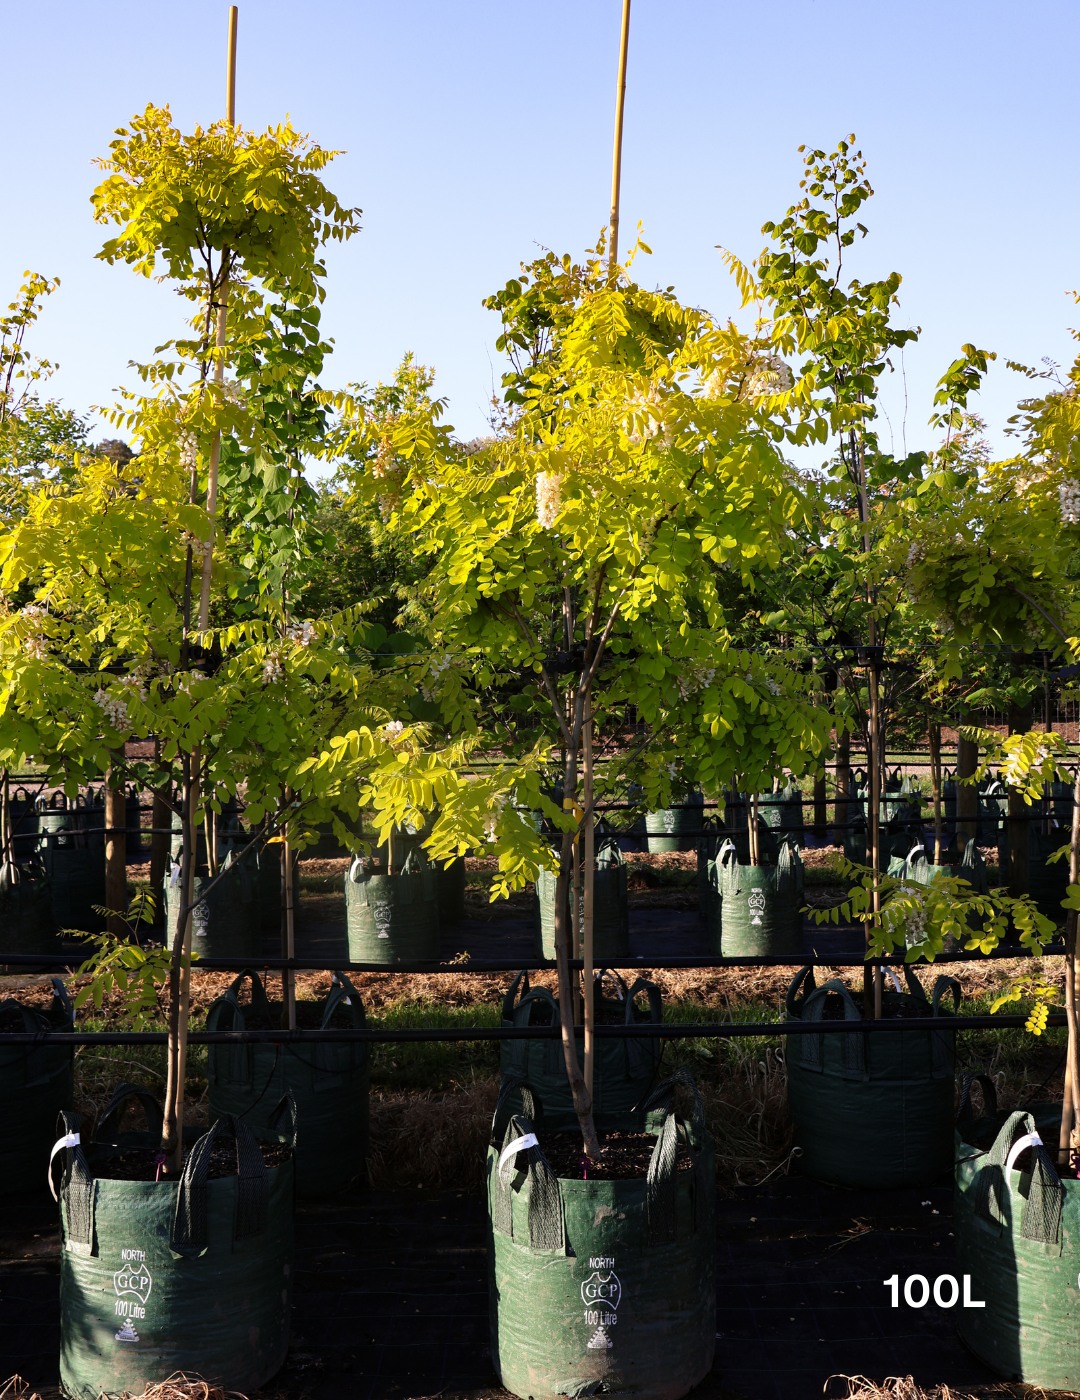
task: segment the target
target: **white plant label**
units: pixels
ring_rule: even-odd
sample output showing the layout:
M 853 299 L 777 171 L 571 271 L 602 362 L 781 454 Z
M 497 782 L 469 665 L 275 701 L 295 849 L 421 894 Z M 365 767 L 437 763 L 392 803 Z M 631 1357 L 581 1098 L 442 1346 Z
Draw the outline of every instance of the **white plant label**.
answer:
M 584 1305 L 584 1320 L 588 1326 L 595 1328 L 587 1344 L 587 1351 L 607 1351 L 612 1349 L 613 1344 L 609 1329 L 617 1324 L 617 1310 L 621 1297 L 621 1284 L 614 1270 L 614 1257 L 590 1257 L 589 1266 L 594 1272 L 581 1284 L 581 1294 Z
M 123 1342 L 138 1342 L 140 1338 L 133 1323 L 146 1318 L 146 1304 L 152 1289 L 152 1277 L 146 1266 L 144 1251 L 132 1248 L 121 1249 L 122 1268 L 113 1274 L 114 1290 L 117 1296 L 114 1306 L 115 1317 L 123 1319 L 122 1326 L 114 1335 L 115 1340 Z

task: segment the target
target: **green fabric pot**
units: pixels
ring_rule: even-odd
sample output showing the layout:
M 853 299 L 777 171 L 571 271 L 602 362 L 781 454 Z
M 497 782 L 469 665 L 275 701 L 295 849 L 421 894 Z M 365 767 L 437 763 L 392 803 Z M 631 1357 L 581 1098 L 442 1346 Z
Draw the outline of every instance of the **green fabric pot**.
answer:
M 255 873 L 248 862 L 236 862 L 231 851 L 222 869 L 222 876 L 205 900 L 195 906 L 192 917 L 192 957 L 257 959 L 261 951 L 261 937 Z M 164 881 L 164 902 L 169 942 L 175 937 L 180 904 L 179 867 L 175 865 Z M 211 882 L 209 873 L 195 873 L 193 885 L 196 900 Z
M 793 781 L 775 793 L 762 794 L 759 799 L 759 811 L 766 825 L 772 831 L 781 835 L 786 833 L 789 840 L 801 849 L 804 844 L 802 825 L 804 811 L 802 791 Z M 745 804 L 743 810 L 745 822 Z
M 9 794 L 10 819 L 12 831 L 11 842 L 12 856 L 16 862 L 22 862 L 37 857 L 39 850 L 39 821 L 35 799 L 25 788 L 19 787 Z
M 1034 821 L 1028 824 L 1029 856 L 1028 891 L 1042 914 L 1061 923 L 1066 914 L 1062 906 L 1069 881 L 1069 861 L 1067 856 L 1051 863 L 1048 858 L 1070 841 L 1069 829 L 1053 829 L 1048 833 L 1040 830 Z M 998 837 L 999 867 L 999 878 L 1002 883 L 1007 883 L 1009 856 L 1009 824 L 1005 822 Z
M 358 1043 L 292 1045 L 286 1042 L 279 1046 L 262 1043 L 208 1046 L 209 1105 L 211 1122 L 233 1113 L 263 1136 L 272 1131 L 275 1108 L 287 1093 L 294 1101 L 299 1129 L 294 1159 L 298 1197 L 316 1198 L 339 1192 L 365 1170 L 369 1131 L 369 1046 Z M 280 1015 L 273 1014 L 260 976 L 249 970 L 237 977 L 225 994 L 215 1000 L 208 1013 L 207 1028 L 210 1032 L 280 1027 Z M 347 978 L 339 972 L 322 1009 L 321 1026 L 365 1027 L 366 1021 L 362 1000 Z M 239 991 L 247 978 L 251 983 L 251 1004 L 240 1006 Z
M 103 1142 L 66 1147 L 61 1196 L 61 1390 L 71 1400 L 97 1400 L 100 1395 L 141 1394 L 146 1386 L 183 1370 L 244 1393 L 260 1387 L 282 1367 L 288 1347 L 293 1244 L 293 1159 L 267 1170 L 250 1130 L 236 1119 L 216 1122 L 191 1150 L 180 1180 L 155 1182 L 117 1181 L 94 1177 L 103 1159 L 119 1146 L 154 1146 L 154 1134 L 125 1134 L 111 1146 Z M 208 1180 L 205 1175 L 211 1143 L 235 1132 L 241 1175 Z M 79 1129 L 78 1115 L 64 1115 L 68 1133 Z M 123 1096 L 137 1091 L 122 1085 Z
M 951 862 L 937 867 L 928 860 L 928 848 L 920 843 L 914 847 L 900 864 L 899 875 L 921 885 L 929 885 L 942 878 L 956 878 L 966 880 L 971 887 L 970 893 L 984 895 L 988 892 L 989 886 L 986 864 L 975 842 L 969 840 L 962 855 L 957 859 L 955 848 L 942 853 L 952 857 Z M 891 862 L 888 873 L 892 873 L 893 867 Z
M 713 1148 L 698 1111 L 690 1123 L 672 1113 L 670 1081 L 658 1090 L 650 1129 L 658 1136 L 647 1180 L 602 1181 L 556 1179 L 538 1146 L 527 1146 L 534 1124 L 530 1116 L 514 1115 L 500 1136 L 498 1112 L 487 1164 L 491 1357 L 502 1384 L 514 1394 L 534 1400 L 588 1396 L 598 1391 L 658 1400 L 678 1400 L 707 1376 L 712 1366 L 716 1333 L 715 1266 L 715 1197 Z M 691 1147 L 693 1169 L 674 1171 L 675 1152 L 679 1138 Z
M 465 920 L 465 910 L 467 874 L 465 859 L 459 856 L 448 867 L 439 862 L 436 866 L 439 914 L 440 922 L 453 923 Z
M 640 1107 L 655 1078 L 661 1055 L 660 1040 L 597 1037 L 593 1085 L 594 1115 L 598 1130 L 643 1129 L 644 1117 Z M 575 1131 L 578 1123 L 567 1078 L 562 1043 L 558 1039 L 501 1041 L 500 1055 L 503 1083 L 516 1076 L 531 1084 L 543 1100 L 545 1128 L 549 1131 Z M 643 1021 L 662 1022 L 662 997 L 658 986 L 639 977 L 629 989 L 622 978 L 610 972 L 596 984 L 598 1018 L 602 1013 L 600 1002 L 608 1017 L 621 1015 L 626 1024 Z M 501 1023 L 507 1027 L 548 1026 L 561 1023 L 558 1001 L 547 987 L 530 988 L 527 971 L 517 974 L 504 998 Z M 579 1065 L 584 1059 L 583 1036 L 576 1041 Z M 638 1005 L 637 998 L 643 993 L 648 1001 L 647 1013 Z M 604 980 L 609 981 L 611 994 L 604 996 Z
M 646 813 L 645 821 L 648 838 L 648 849 L 650 853 L 660 853 L 694 850 L 702 828 L 704 799 L 701 793 L 692 792 L 686 795 L 683 804 L 667 809 Z
M 74 1048 L 69 1045 L 0 1045 L 0 1119 L 4 1126 L 0 1139 L 0 1195 L 44 1191 L 50 1148 L 55 1139 L 58 1114 L 72 1109 Z M 73 1010 L 62 982 L 53 978 L 54 1000 L 47 1014 L 9 998 L 0 1002 L 0 1027 L 18 1032 L 73 1031 L 74 1025 Z
M 617 852 L 614 863 L 596 868 L 594 874 L 593 941 L 595 961 L 621 960 L 629 957 L 629 926 L 626 866 Z M 555 959 L 555 889 L 557 876 L 555 872 L 541 867 L 536 883 L 536 914 L 540 935 L 541 956 L 548 959 Z M 568 890 L 567 907 L 568 917 L 572 906 Z
M 51 886 L 35 862 L 34 866 L 27 865 L 18 869 L 19 884 L 8 883 L 6 870 L 0 869 L 0 963 L 5 953 L 46 954 L 59 951 L 55 932 Z M 26 972 L 28 968 L 20 967 L 19 971 Z
M 1080 1180 L 1059 1180 L 1055 1164 L 1061 1110 L 1040 1124 L 1033 1112 L 1013 1112 L 999 1130 L 989 1150 L 970 1144 L 962 1124 L 954 1142 L 956 1158 L 954 1208 L 958 1274 L 971 1276 L 973 1298 L 985 1303 L 985 1308 L 956 1308 L 956 1328 L 967 1347 L 990 1368 L 1010 1380 L 1072 1393 L 1080 1388 L 1080 1293 L 1076 1290 L 1080 1265 Z M 1050 1146 L 1050 1152 L 1038 1145 L 1010 1161 L 1014 1145 L 1036 1131 Z
M 349 955 L 350 961 L 388 964 L 405 961 L 439 961 L 439 942 L 438 878 L 432 868 L 420 865 L 420 856 L 414 851 L 407 859 L 402 874 L 389 875 L 371 872 L 362 858 L 354 859 L 344 878 Z
M 804 868 L 797 849 L 785 841 L 776 865 L 749 866 L 739 863 L 735 846 L 728 842 L 716 858 L 717 884 L 721 895 L 722 956 L 756 956 L 800 952 L 802 943 L 802 910 L 804 894 Z
M 953 978 L 938 977 L 930 1001 L 912 969 L 905 968 L 910 994 L 884 993 L 885 1006 L 915 1003 L 918 1014 L 941 1016 L 943 1029 L 788 1036 L 785 1053 L 794 1144 L 802 1149 L 800 1168 L 808 1175 L 830 1184 L 861 1189 L 895 1189 L 929 1184 L 951 1168 L 952 1159 L 955 1046 L 954 1018 L 940 1004 L 945 993 L 952 993 L 958 1008 L 961 988 Z M 821 1021 L 829 996 L 839 997 L 845 1020 L 861 1020 L 861 1013 L 843 983 L 835 978 L 816 988 L 812 967 L 799 972 L 786 993 L 788 1019 Z

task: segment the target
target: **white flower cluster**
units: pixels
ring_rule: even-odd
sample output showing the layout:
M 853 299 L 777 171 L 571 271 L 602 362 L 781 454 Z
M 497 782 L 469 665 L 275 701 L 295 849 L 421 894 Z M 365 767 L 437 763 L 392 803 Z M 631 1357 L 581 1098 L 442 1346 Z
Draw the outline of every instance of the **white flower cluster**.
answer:
M 506 800 L 504 796 L 497 794 L 492 799 L 492 808 L 487 817 L 485 827 L 485 840 L 492 843 L 497 839 L 497 829 L 500 816 Z
M 181 543 L 186 547 L 190 548 L 194 551 L 198 551 L 204 549 L 204 541 L 197 535 L 187 530 L 183 530 L 180 537 Z
M 384 725 L 384 733 L 392 738 L 399 736 L 403 731 L 405 726 L 401 720 L 393 720 Z
M 296 644 L 304 647 L 309 646 L 316 635 L 315 626 L 312 620 L 306 620 L 301 624 L 292 624 L 286 630 L 287 636 Z
M 442 674 L 453 665 L 453 654 L 447 651 L 442 658 L 431 663 L 429 670 L 430 685 L 421 685 L 421 691 L 424 699 L 429 702 L 435 699 L 436 686 Z
M 662 400 L 657 386 L 653 383 L 647 392 L 636 392 L 629 401 L 630 415 L 627 420 L 628 441 L 634 445 L 659 437 L 665 446 L 670 444 L 672 437 L 671 430 L 665 425 L 662 415 Z M 644 418 L 644 423 L 640 429 L 634 426 L 634 418 Z
M 225 381 L 223 387 L 226 401 L 241 409 L 246 409 L 247 401 L 241 385 L 236 381 Z
M 666 766 L 669 777 L 672 781 L 676 781 L 678 774 L 678 769 L 676 763 L 668 763 Z
M 916 540 L 910 544 L 906 559 L 906 568 L 911 569 L 922 563 L 925 557 L 925 548 L 922 541 Z
M 186 672 L 178 673 L 176 683 L 176 691 L 190 696 L 192 694 L 194 682 L 197 678 L 197 674 L 193 672 L 188 671 Z
M 25 650 L 28 656 L 36 660 L 44 660 L 47 656 L 47 651 L 43 639 L 37 636 L 30 636 L 25 643 Z
M 1062 524 L 1073 525 L 1080 523 L 1080 482 L 1071 481 L 1061 483 L 1058 488 L 1060 513 Z
M 723 397 L 726 386 L 726 380 L 724 374 L 718 370 L 712 373 L 703 383 L 703 389 L 704 397 L 708 399 L 718 399 Z
M 377 479 L 383 479 L 391 474 L 394 452 L 393 444 L 389 437 L 383 436 L 379 442 L 375 459 L 372 465 L 372 474 Z
M 559 513 L 561 506 L 561 490 L 563 477 L 557 473 L 539 472 L 536 481 L 536 513 L 538 522 L 541 528 L 548 529 L 552 527 Z
M 263 664 L 263 685 L 271 685 L 283 679 L 284 673 L 280 658 L 276 653 L 268 653 Z
M 998 774 L 999 780 L 1009 786 L 1018 786 L 1025 781 L 1024 765 L 1022 761 L 1022 750 L 1018 750 L 1010 755 L 1000 764 Z M 1040 767 L 1050 756 L 1050 750 L 1046 745 L 1039 743 L 1035 747 L 1029 771 Z
M 495 437 L 491 436 L 481 436 L 464 443 L 462 449 L 466 457 L 471 457 L 496 441 Z
M 739 398 L 745 401 L 755 401 L 763 397 L 784 393 L 793 387 L 793 377 L 790 368 L 781 357 L 774 355 L 760 355 L 753 359 Z
M 780 696 L 783 691 L 782 687 L 775 679 L 770 676 L 765 676 L 763 683 L 770 694 L 776 697 Z M 747 684 L 755 684 L 751 669 L 748 668 L 744 678 Z
M 922 944 L 925 940 L 928 914 L 926 894 L 922 889 L 908 891 L 907 907 L 905 909 L 905 933 L 907 946 L 912 947 Z
M 707 689 L 715 677 L 715 668 L 706 668 L 698 663 L 689 663 L 682 667 L 676 677 L 676 685 L 681 699 L 685 702 L 698 691 Z
M 197 465 L 198 455 L 196 438 L 191 432 L 186 430 L 181 432 L 178 439 L 180 452 L 180 465 L 187 470 L 193 470 Z
M 34 619 L 43 617 L 47 615 L 47 610 L 36 603 L 29 603 L 20 610 L 20 616 L 27 619 Z
M 112 697 L 106 690 L 100 687 L 93 697 L 95 702 L 103 711 L 106 719 L 113 729 L 119 732 L 124 732 L 131 728 L 127 703 L 121 699 Z
M 131 674 L 122 678 L 120 684 L 129 688 L 141 698 L 144 702 L 147 698 L 148 667 L 143 665 L 135 668 Z

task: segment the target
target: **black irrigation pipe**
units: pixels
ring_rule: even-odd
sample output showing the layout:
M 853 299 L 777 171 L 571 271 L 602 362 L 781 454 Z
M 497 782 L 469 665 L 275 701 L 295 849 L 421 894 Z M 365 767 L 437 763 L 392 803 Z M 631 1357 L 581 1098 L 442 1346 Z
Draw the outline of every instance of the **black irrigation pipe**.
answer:
M 529 958 L 456 962 L 429 962 L 369 963 L 330 959 L 259 956 L 245 959 L 211 958 L 192 960 L 192 971 L 240 972 L 251 968 L 274 972 L 284 970 L 399 974 L 506 973 L 520 971 L 555 971 L 555 960 Z M 868 959 L 860 953 L 815 954 L 720 957 L 651 957 L 645 954 L 633 959 L 594 960 L 595 970 L 715 970 L 730 968 L 825 966 L 829 967 L 874 965 L 903 966 L 907 960 L 901 953 Z M 77 955 L 0 953 L 0 966 L 73 968 L 83 960 Z M 908 964 L 923 967 L 1033 956 L 1024 949 L 998 948 L 988 952 L 941 954 L 931 963 Z M 1049 944 L 1039 956 L 1056 956 L 1064 952 L 1060 944 Z M 583 959 L 569 959 L 568 965 L 571 970 L 584 970 Z
M 672 1023 L 595 1026 L 594 1033 L 600 1038 L 629 1039 L 675 1039 L 773 1037 L 791 1034 L 803 1034 L 905 1031 L 943 1031 L 1022 1028 L 1028 1022 L 1024 1015 L 995 1016 L 982 1015 L 848 1021 L 844 1020 L 682 1024 Z M 383 1029 L 252 1030 L 227 1032 L 189 1032 L 188 1044 L 224 1044 L 383 1043 L 536 1040 L 558 1039 L 562 1033 L 559 1026 L 541 1027 L 496 1027 Z M 166 1045 L 169 1037 L 163 1032 L 62 1032 L 45 1031 L 0 1033 L 0 1045 Z M 1066 1024 L 1065 1013 L 1050 1014 L 1047 1025 L 1057 1026 Z M 575 1027 L 575 1034 L 583 1034 L 583 1027 Z

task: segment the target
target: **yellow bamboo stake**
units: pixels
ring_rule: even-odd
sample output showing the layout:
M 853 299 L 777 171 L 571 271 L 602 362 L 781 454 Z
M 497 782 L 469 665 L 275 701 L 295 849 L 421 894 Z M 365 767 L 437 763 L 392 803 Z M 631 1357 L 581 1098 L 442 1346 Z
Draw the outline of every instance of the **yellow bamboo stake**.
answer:
M 206 630 L 209 624 L 210 595 L 216 519 L 221 436 L 219 428 L 214 435 L 209 460 L 206 508 L 210 519 L 207 539 L 204 544 L 199 616 L 199 630 Z M 229 278 L 229 248 L 223 248 L 221 253 L 222 279 L 218 293 L 215 344 L 218 353 L 214 370 L 214 382 L 222 386 L 224 379 L 224 357 L 222 353 L 226 343 Z M 235 126 L 235 85 L 238 6 L 230 6 L 227 57 L 226 115 L 230 126 Z
M 620 208 L 623 126 L 631 0 L 623 0 L 623 4 L 616 104 L 612 180 L 612 190 L 608 245 L 609 261 L 609 277 L 614 277 L 617 264 Z

